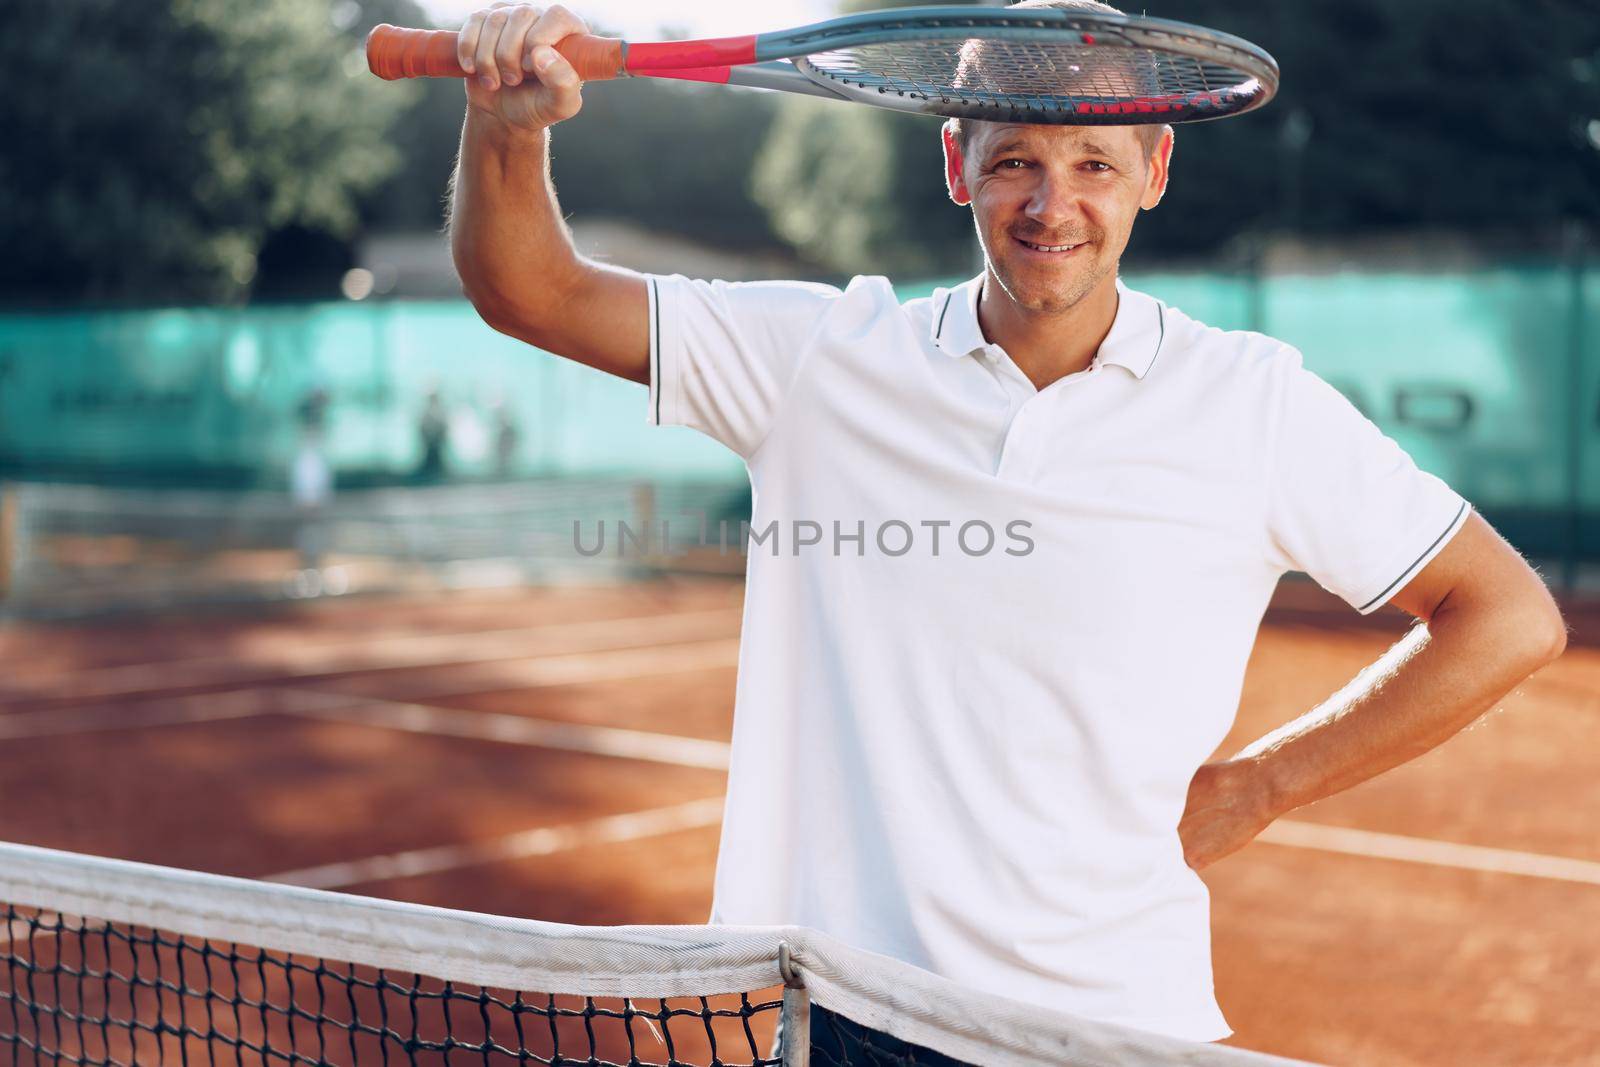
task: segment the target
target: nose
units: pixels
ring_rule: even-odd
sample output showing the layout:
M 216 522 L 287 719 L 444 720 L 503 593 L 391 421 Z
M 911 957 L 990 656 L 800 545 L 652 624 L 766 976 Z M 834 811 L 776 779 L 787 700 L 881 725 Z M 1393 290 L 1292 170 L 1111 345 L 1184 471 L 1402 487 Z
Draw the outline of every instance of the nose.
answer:
M 1062 175 L 1053 175 L 1043 170 L 1026 208 L 1027 216 L 1040 225 L 1053 230 L 1071 223 L 1080 213 L 1078 199 L 1071 180 Z

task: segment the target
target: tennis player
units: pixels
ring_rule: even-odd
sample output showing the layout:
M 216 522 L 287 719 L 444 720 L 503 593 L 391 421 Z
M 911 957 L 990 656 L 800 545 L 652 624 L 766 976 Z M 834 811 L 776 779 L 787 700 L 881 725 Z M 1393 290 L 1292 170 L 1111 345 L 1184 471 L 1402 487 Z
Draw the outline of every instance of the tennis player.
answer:
M 1118 281 L 1118 263 L 1140 212 L 1155 209 L 1169 183 L 1171 129 L 947 123 L 941 132 L 950 199 L 971 211 L 986 262 L 980 277 L 902 304 L 884 277 L 855 277 L 846 288 L 791 282 L 741 284 L 638 273 L 585 260 L 574 250 L 548 175 L 549 127 L 578 113 L 582 86 L 552 44 L 587 27 L 567 9 L 511 5 L 472 14 L 460 38 L 469 102 L 453 191 L 450 237 L 465 292 L 490 326 L 545 350 L 649 386 L 649 420 L 698 428 L 744 457 L 755 492 L 733 749 L 713 922 L 804 925 L 994 993 L 1198 1041 L 1230 1033 L 1213 995 L 1207 889 L 1195 872 L 1244 846 L 1278 816 L 1420 756 L 1466 726 L 1564 648 L 1566 627 L 1538 575 L 1453 489 L 1425 471 L 1277 339 L 1214 329 Z M 1333 698 L 1233 757 L 1206 762 L 1233 724 L 1248 655 L 1275 584 L 1289 570 L 1305 571 L 1363 615 L 1391 603 L 1420 621 L 1403 641 Z

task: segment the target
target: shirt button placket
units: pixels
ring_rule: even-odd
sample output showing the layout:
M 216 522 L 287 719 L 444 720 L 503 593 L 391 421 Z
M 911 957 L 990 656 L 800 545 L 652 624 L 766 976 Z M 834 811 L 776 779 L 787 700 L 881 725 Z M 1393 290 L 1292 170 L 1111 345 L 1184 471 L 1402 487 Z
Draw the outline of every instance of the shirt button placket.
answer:
M 1039 397 L 1035 396 L 1025 401 L 1016 412 L 1007 431 L 1002 453 L 1000 469 L 996 474 L 1003 479 L 1014 480 L 1030 476 L 1025 473 L 1031 469 L 1030 458 L 1037 451 L 1031 446 L 1034 435 L 1032 428 L 1037 419 L 1034 414 Z

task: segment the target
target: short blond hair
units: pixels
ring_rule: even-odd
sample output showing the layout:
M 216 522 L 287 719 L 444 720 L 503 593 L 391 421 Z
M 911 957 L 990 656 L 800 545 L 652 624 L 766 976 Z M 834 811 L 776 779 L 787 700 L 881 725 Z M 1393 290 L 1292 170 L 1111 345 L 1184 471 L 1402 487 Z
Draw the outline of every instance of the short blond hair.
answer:
M 1098 0 L 1020 0 L 1008 7 L 1020 9 L 1041 8 L 1120 15 L 1124 12 Z M 1136 124 L 1136 131 L 1146 157 L 1153 155 L 1163 136 L 1173 132 L 1170 124 Z M 946 123 L 956 143 L 964 152 L 967 148 L 971 130 L 961 118 L 950 118 Z

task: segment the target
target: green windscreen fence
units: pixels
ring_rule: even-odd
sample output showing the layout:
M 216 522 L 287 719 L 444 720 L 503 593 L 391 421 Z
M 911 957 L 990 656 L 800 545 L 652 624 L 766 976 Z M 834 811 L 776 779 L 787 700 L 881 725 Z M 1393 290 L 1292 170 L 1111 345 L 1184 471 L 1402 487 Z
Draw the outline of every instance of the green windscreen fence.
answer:
M 12 477 L 205 481 L 269 488 L 283 485 L 301 435 L 304 403 L 319 388 L 327 393 L 324 448 L 342 485 L 403 480 L 423 463 L 422 420 L 432 391 L 447 429 L 442 463 L 448 476 L 638 476 L 740 481 L 741 461 L 693 431 L 647 427 L 645 389 L 550 356 L 490 330 L 465 302 L 316 304 L 308 306 L 0 315 L 0 471 Z M 1594 518 L 1600 511 L 1600 284 L 1594 273 L 1555 264 L 1458 273 L 1414 274 L 1359 273 L 1270 277 L 1145 273 L 1127 281 L 1219 329 L 1260 329 L 1302 349 L 1307 361 L 1418 460 L 1499 520 L 1525 551 L 1597 554 Z M 905 297 L 928 292 L 930 284 L 902 286 Z
M 323 448 L 342 480 L 389 480 L 414 472 L 423 458 L 421 424 L 430 393 L 437 392 L 446 423 L 445 470 L 459 476 L 625 474 L 740 477 L 741 461 L 689 430 L 646 426 L 646 389 L 538 351 L 488 328 L 465 301 L 226 309 L 213 308 L 0 316 L 0 469 L 22 476 L 152 477 L 269 486 L 282 483 L 302 433 L 301 411 L 316 390 L 327 392 Z M 514 445 L 502 452 L 500 434 L 509 426 Z

